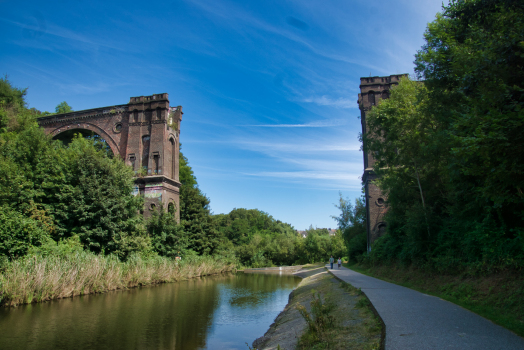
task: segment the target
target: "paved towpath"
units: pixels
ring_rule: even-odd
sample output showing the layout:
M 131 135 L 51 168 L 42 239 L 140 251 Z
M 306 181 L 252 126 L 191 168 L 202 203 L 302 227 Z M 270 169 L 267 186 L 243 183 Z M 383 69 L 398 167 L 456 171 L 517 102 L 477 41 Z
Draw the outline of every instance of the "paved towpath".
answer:
M 329 265 L 325 265 L 333 275 L 363 291 L 372 303 L 386 325 L 386 333 L 385 350 L 407 350 L 444 349 L 479 350 L 483 349 L 496 350 L 524 350 L 524 339 L 482 317 L 459 306 L 439 298 L 421 293 L 414 290 L 361 274 L 346 268 L 337 269 L 336 264 L 333 270 L 329 269 Z

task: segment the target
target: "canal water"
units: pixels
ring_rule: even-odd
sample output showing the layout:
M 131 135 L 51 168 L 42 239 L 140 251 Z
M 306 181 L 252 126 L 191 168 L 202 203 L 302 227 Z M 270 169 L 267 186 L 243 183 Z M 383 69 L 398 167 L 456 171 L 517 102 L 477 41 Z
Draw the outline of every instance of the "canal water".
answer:
M 258 337 L 263 335 L 278 314 L 287 304 L 289 294 L 301 279 L 292 275 L 256 274 L 240 273 L 205 277 L 180 282 L 66 299 L 11 308 L 0 308 L 0 350 L 15 349 L 178 349 L 182 350 L 203 349 L 248 349 L 245 343 L 250 344 Z

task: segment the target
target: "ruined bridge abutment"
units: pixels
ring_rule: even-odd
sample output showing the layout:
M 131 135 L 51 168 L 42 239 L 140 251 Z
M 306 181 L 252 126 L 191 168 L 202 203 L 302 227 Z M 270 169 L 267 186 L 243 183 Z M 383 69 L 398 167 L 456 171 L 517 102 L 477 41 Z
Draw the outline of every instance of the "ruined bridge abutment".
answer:
M 170 107 L 167 93 L 148 96 L 131 97 L 128 104 L 77 111 L 38 118 L 39 125 L 44 128 L 45 132 L 55 137 L 64 132 L 72 130 L 88 130 L 97 134 L 106 141 L 115 156 L 121 157 L 136 173 L 134 194 L 143 196 L 145 200 L 144 214 L 147 216 L 161 204 L 179 217 L 180 204 L 179 199 L 180 188 L 179 175 L 179 145 L 180 125 L 182 118 L 182 106 Z
M 383 193 L 376 183 L 378 176 L 374 171 L 373 168 L 376 161 L 373 153 L 364 146 L 363 158 L 364 164 L 364 170 L 362 178 L 365 193 L 367 241 L 367 250 L 370 251 L 374 241 L 385 234 L 387 225 L 385 221 L 384 217 L 388 209 L 387 204 L 387 194 Z M 362 134 L 368 133 L 367 115 L 372 108 L 378 104 L 380 100 L 389 98 L 391 89 L 398 85 L 402 78 L 408 76 L 408 74 L 397 74 L 388 76 L 360 77 L 360 91 L 357 102 L 361 113 L 361 118 Z

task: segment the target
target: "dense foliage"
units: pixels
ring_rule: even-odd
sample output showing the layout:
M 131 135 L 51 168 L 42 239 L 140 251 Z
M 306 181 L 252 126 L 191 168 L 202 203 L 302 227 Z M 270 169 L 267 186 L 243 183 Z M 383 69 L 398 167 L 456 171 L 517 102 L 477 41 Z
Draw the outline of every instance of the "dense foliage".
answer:
M 258 210 L 234 209 L 228 214 L 222 214 L 216 215 L 217 223 L 221 234 L 226 238 L 242 264 L 249 266 L 258 267 L 273 265 L 285 265 L 300 264 L 327 261 L 330 255 L 337 255 L 341 257 L 345 255 L 344 243 L 339 233 L 331 237 L 326 229 L 318 229 L 311 227 L 307 230 L 305 238 L 298 234 L 291 225 L 275 219 L 267 213 Z
M 460 266 L 486 269 L 496 266 L 524 267 L 524 137 L 521 130 L 524 125 L 524 6 L 521 1 L 505 0 L 458 0 L 450 2 L 428 27 L 425 35 L 426 43 L 416 55 L 416 71 L 422 82 L 405 79 L 393 90 L 389 99 L 381 101 L 368 115 L 369 132 L 364 137 L 366 150 L 373 151 L 377 159 L 375 171 L 382 176 L 379 185 L 388 195 L 388 234 L 374 245 L 371 259 L 378 261 L 399 260 L 407 264 L 413 263 L 448 271 L 456 270 Z
M 2 254 L 14 258 L 24 254 L 25 245 L 20 242 L 25 236 L 29 245 L 40 245 L 47 239 L 58 240 L 76 235 L 80 238 L 86 249 L 96 252 L 114 253 L 124 258 L 130 251 L 144 249 L 149 243 L 144 231 L 141 227 L 137 212 L 142 206 L 142 198 L 132 196 L 131 192 L 133 183 L 131 170 L 120 160 L 109 158 L 106 152 L 97 146 L 97 141 L 76 137 L 66 148 L 61 142 L 50 139 L 36 123 L 37 114 L 27 109 L 23 100 L 25 92 L 12 87 L 7 79 L 1 79 L 0 83 L 2 92 L 0 107 L 3 127 L 0 133 L 0 205 L 4 207 L 2 219 L 5 223 L 4 230 L 9 226 L 13 228 L 10 236 L 6 231 L 6 235 L 18 240 L 17 249 L 2 250 Z M 2 242 L 4 246 L 11 245 L 7 236 Z M 38 230 L 28 229 L 36 226 Z
M 347 251 L 345 255 L 351 261 L 357 261 L 367 250 L 367 239 L 366 216 L 365 198 L 356 198 L 354 207 L 349 199 L 344 199 L 340 193 L 339 204 L 335 206 L 341 211 L 339 217 L 331 216 L 338 224 L 339 229 L 342 233 Z
M 209 200 L 202 192 L 186 157 L 180 152 L 180 224 L 176 221 L 174 213 L 160 208 L 146 221 L 140 213 L 143 207 L 143 198 L 132 195 L 134 172 L 118 157 L 114 157 L 105 143 L 98 135 L 88 133 L 84 135 L 71 133 L 53 141 L 37 124 L 35 119 L 43 113 L 28 109 L 24 99 L 27 91 L 13 87 L 6 77 L 0 80 L 0 266 L 4 260 L 15 260 L 28 254 L 58 254 L 54 247 L 69 247 L 72 241 L 75 248 L 68 253 L 76 254 L 78 247 L 96 254 L 113 255 L 124 261 L 137 254 L 150 260 L 158 255 L 169 258 L 181 256 L 186 260 L 197 255 L 211 255 L 248 266 L 288 265 L 299 263 L 326 261 L 331 254 L 345 255 L 341 235 L 329 236 L 326 230 L 309 229 L 307 238 L 301 237 L 290 225 L 277 220 L 258 210 L 235 209 L 228 214 L 212 215 Z M 63 101 L 56 108 L 57 113 L 72 111 L 72 107 Z

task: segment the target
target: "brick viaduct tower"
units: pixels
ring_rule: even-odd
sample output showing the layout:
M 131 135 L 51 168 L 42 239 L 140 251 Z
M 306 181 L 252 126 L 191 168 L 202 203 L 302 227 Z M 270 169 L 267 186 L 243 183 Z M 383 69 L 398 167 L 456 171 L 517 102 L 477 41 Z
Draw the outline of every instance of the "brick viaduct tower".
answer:
M 364 152 L 364 172 L 362 178 L 365 190 L 367 231 L 367 248 L 370 252 L 372 243 L 386 232 L 386 223 L 383 219 L 384 215 L 387 210 L 386 203 L 387 198 L 373 181 L 377 179 L 377 174 L 372 170 L 375 162 L 372 152 Z M 398 75 L 367 77 L 360 78 L 360 92 L 358 95 L 358 104 L 361 112 L 362 134 L 367 133 L 367 126 L 366 117 L 368 112 L 382 99 L 387 99 L 389 96 L 389 90 L 396 85 L 397 85 L 402 77 L 407 76 L 407 74 L 398 74 Z
M 134 195 L 142 195 L 145 200 L 144 215 L 149 216 L 151 211 L 159 207 L 160 203 L 179 218 L 179 196 L 181 183 L 179 181 L 179 145 L 180 125 L 182 118 L 182 106 L 170 107 L 167 93 L 148 96 L 131 97 L 128 104 L 97 108 L 47 116 L 38 118 L 39 125 L 44 128 L 46 133 L 56 137 L 65 132 L 88 130 L 95 133 L 107 142 L 115 157 L 120 157 L 131 167 L 136 173 Z

